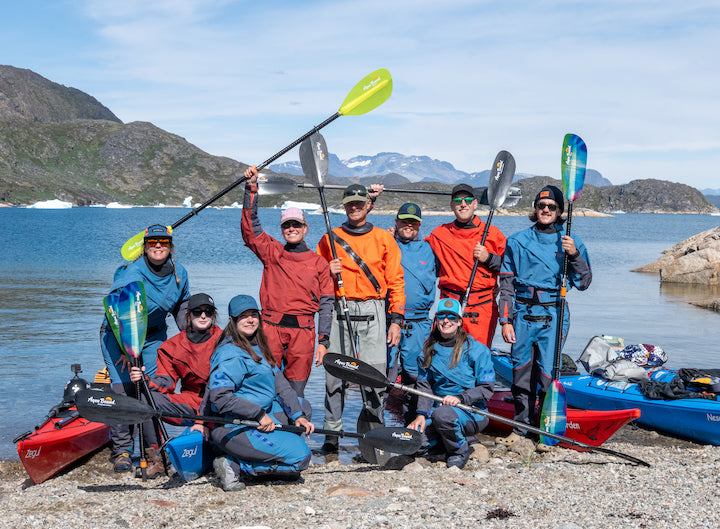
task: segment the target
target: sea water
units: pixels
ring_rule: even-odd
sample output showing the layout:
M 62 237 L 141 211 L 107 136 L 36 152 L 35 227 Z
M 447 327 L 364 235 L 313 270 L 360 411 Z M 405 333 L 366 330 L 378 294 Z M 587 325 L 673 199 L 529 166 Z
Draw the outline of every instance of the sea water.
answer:
M 122 262 L 120 247 L 130 237 L 152 223 L 172 224 L 188 211 L 183 209 L 141 208 L 124 209 L 82 208 L 51 210 L 0 208 L 0 443 L 0 459 L 18 459 L 12 438 L 34 427 L 62 397 L 64 385 L 71 376 L 70 365 L 79 362 L 88 381 L 104 366 L 99 345 L 99 328 L 104 315 L 102 299 L 107 292 L 115 270 Z M 662 346 L 668 352 L 670 367 L 718 367 L 717 346 L 720 341 L 720 315 L 691 305 L 687 301 L 720 294 L 705 287 L 661 286 L 656 275 L 633 273 L 629 270 L 657 260 L 664 249 L 718 224 L 718 218 L 710 215 L 646 215 L 622 214 L 612 217 L 574 217 L 572 233 L 582 238 L 590 254 L 594 282 L 586 292 L 569 291 L 568 300 L 571 316 L 571 329 L 564 352 L 576 359 L 592 335 L 604 334 L 623 337 L 626 344 L 647 343 Z M 176 260 L 188 270 L 192 293 L 206 292 L 216 299 L 221 327 L 227 320 L 227 303 L 238 292 L 257 296 L 263 266 L 244 245 L 240 233 L 241 209 L 207 209 L 175 230 Z M 306 393 L 314 409 L 313 423 L 322 426 L 324 387 L 323 368 L 314 368 Z M 527 217 L 495 217 L 493 223 L 508 235 L 530 226 Z M 259 214 L 263 226 L 270 235 L 280 240 L 279 209 L 264 209 Z M 309 214 L 308 244 L 314 249 L 325 228 L 323 216 Z M 356 393 L 348 398 L 345 428 L 352 432 L 360 404 Z M 451 221 L 451 216 L 426 216 L 421 233 L 427 234 L 437 225 Z M 394 217 L 374 214 L 369 218 L 377 227 L 391 227 Z M 346 220 L 343 215 L 331 214 L 333 228 Z M 508 350 L 497 332 L 494 345 Z M 323 440 L 313 436 L 311 446 Z M 170 322 L 171 335 L 178 331 Z

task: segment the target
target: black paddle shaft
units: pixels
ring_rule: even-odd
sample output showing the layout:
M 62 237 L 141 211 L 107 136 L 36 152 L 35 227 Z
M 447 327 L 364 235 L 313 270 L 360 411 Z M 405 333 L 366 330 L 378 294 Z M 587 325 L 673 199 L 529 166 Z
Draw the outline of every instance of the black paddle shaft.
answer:
M 569 255 L 564 251 L 563 266 L 561 280 L 560 296 L 558 299 L 558 318 L 556 336 L 556 348 L 554 357 L 552 374 L 553 380 L 558 380 L 560 376 L 563 326 L 565 307 L 565 301 L 567 286 L 567 278 Z M 571 228 L 573 203 L 569 201 L 568 208 L 568 213 L 566 233 L 568 237 L 571 235 Z

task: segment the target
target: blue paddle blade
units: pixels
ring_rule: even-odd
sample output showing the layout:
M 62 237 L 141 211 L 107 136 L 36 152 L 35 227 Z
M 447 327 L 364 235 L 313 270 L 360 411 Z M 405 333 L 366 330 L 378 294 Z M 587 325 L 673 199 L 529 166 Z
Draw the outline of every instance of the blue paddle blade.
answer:
M 147 305 L 144 287 L 141 282 L 132 282 L 122 288 L 119 294 L 118 301 L 118 317 L 120 324 L 120 332 L 121 338 L 120 342 L 126 353 L 131 358 L 136 359 L 140 357 L 146 336 L 147 328 Z
M 587 159 L 587 148 L 585 142 L 578 136 L 574 134 L 566 134 L 564 138 L 561 164 L 562 176 L 562 187 L 563 193 L 569 202 L 574 202 L 580 194 L 584 183 Z
M 122 342 L 122 338 L 120 330 L 121 324 L 119 318 L 119 314 L 118 301 L 119 297 L 118 293 L 110 293 L 103 300 L 107 321 L 123 353 L 125 352 Z
M 545 431 L 562 436 L 565 435 L 567 416 L 567 404 L 564 386 L 557 380 L 553 380 L 545 397 L 540 419 L 540 428 Z M 553 446 L 560 441 L 540 435 L 541 442 L 549 446 Z

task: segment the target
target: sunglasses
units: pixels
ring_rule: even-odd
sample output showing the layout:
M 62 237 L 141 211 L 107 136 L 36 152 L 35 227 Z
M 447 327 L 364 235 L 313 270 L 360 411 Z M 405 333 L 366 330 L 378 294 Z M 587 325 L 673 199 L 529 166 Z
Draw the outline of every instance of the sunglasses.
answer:
M 550 212 L 555 212 L 558 208 L 557 204 L 554 204 L 545 202 L 541 202 L 536 204 L 536 209 L 541 210 L 548 208 Z
M 153 246 L 160 244 L 161 247 L 168 247 L 170 244 L 170 239 L 164 238 L 165 239 L 150 238 L 146 240 L 148 245 Z
M 366 190 L 358 189 L 352 189 L 354 190 L 345 191 L 344 193 L 344 197 L 348 197 L 357 196 L 365 198 L 368 194 Z
M 304 224 L 298 221 L 294 220 L 284 222 L 281 226 L 281 229 L 286 229 L 293 228 L 298 229 L 304 226 Z
M 192 316 L 199 317 L 204 314 L 208 317 L 213 317 L 215 313 L 215 309 L 211 308 L 204 309 L 202 308 L 191 309 Z
M 438 313 L 440 314 L 436 314 L 436 317 L 439 322 L 444 320 L 446 319 L 451 322 L 455 322 L 459 320 L 459 316 L 455 314 L 449 313 Z
M 455 205 L 460 205 L 464 203 L 468 205 L 472 203 L 474 199 L 475 198 L 470 196 L 466 196 L 464 197 L 456 197 L 452 199 Z

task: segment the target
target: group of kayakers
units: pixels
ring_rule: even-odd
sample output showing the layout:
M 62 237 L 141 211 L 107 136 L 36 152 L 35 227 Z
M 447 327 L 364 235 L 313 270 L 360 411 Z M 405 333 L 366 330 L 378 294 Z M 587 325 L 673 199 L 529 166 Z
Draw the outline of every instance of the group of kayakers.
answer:
M 293 424 L 312 434 L 311 409 L 303 393 L 313 365 L 320 366 L 326 352 L 355 356 L 395 380 L 443 398 L 437 406 L 428 398 L 406 397 L 403 403 L 404 425 L 425 434 L 421 454 L 430 454 L 462 469 L 472 452 L 468 439 L 486 427 L 487 417 L 458 408 L 461 403 L 485 410 L 485 402 L 492 396 L 495 377 L 489 349 L 499 320 L 503 339 L 512 345 L 515 420 L 534 425 L 536 392 L 542 399 L 550 384 L 555 346 L 563 258 L 569 256 L 569 286 L 585 290 L 592 279 L 587 251 L 579 238 L 562 235 L 563 193 L 554 186 L 545 186 L 534 199 L 531 227 L 507 238 L 494 226 L 487 227 L 475 213 L 479 201 L 472 186 L 460 184 L 453 187 L 450 204 L 455 220 L 434 229 L 425 239 L 421 238 L 422 208 L 410 202 L 402 205 L 390 230 L 375 227 L 366 218 L 384 187 L 353 184 L 344 189 L 342 201 L 348 220 L 321 238 L 314 253 L 304 240 L 308 227 L 302 209 L 288 208 L 281 213 L 282 243 L 263 231 L 257 213 L 257 170 L 248 167 L 241 230 L 245 243 L 264 264 L 258 300 L 241 293 L 230 300 L 226 328 L 217 327 L 217 306 L 207 293 L 191 295 L 186 270 L 172 259 L 172 235 L 166 227 L 154 224 L 145 231 L 143 256 L 115 271 L 113 291 L 132 281 L 143 281 L 147 297 L 148 335 L 142 353 L 142 368 L 128 366 L 108 324 L 104 324 L 100 337 L 114 392 L 136 395 L 135 382 L 147 377 L 150 397 L 162 412 L 187 415 L 212 415 L 229 418 L 226 425 L 194 424 L 220 453 L 213 466 L 224 490 L 242 490 L 246 476 L 270 476 L 295 480 L 310 462 L 310 450 L 300 436 L 277 428 L 275 424 Z M 340 431 L 348 383 L 327 373 L 323 428 Z M 132 470 L 132 428 L 113 427 L 111 460 L 116 473 Z M 361 388 L 363 407 L 359 423 L 371 427 L 384 424 L 385 389 Z M 158 435 L 150 423 L 143 426 L 148 478 L 166 471 L 158 450 Z M 327 455 L 338 451 L 338 436 L 327 435 L 321 450 Z M 174 315 L 181 333 L 167 340 L 166 316 Z M 510 446 L 527 433 L 520 428 L 498 441 Z M 567 335 L 569 312 L 565 310 L 561 340 Z M 250 422 L 232 425 L 235 418 Z

